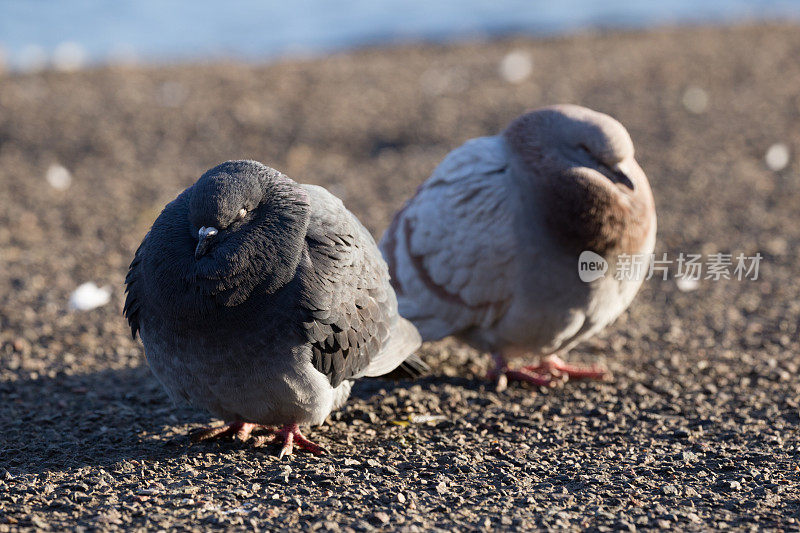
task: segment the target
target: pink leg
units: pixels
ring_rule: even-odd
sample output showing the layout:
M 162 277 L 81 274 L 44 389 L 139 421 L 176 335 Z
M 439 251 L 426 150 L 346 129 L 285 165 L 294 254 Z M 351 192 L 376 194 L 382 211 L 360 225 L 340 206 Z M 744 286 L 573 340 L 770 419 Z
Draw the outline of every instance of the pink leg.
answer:
M 189 438 L 195 443 L 208 440 L 212 440 L 234 436 L 242 441 L 248 440 L 253 430 L 265 427 L 257 424 L 238 421 L 232 423 L 220 426 L 207 428 L 200 428 L 190 431 Z
M 548 387 L 553 386 L 556 382 L 551 374 L 541 374 L 529 369 L 525 368 L 518 370 L 510 370 L 506 361 L 501 352 L 493 352 L 494 368 L 489 371 L 488 377 L 497 383 L 497 389 L 499 393 L 507 388 L 508 380 L 526 382 L 536 386 L 544 386 Z
M 278 458 L 282 458 L 286 455 L 291 455 L 295 445 L 301 449 L 305 450 L 315 455 L 319 455 L 327 453 L 326 449 L 312 442 L 302 435 L 297 424 L 286 424 L 280 430 L 276 431 L 272 442 L 282 444 L 282 448 Z M 256 438 L 255 442 L 255 446 L 261 446 L 267 442 L 267 437 L 261 436 Z
M 607 374 L 606 370 L 598 366 L 584 367 L 571 365 L 554 355 L 545 358 L 537 365 L 531 365 L 522 368 L 527 371 L 543 374 L 549 374 L 556 377 L 566 376 L 570 379 L 601 379 Z

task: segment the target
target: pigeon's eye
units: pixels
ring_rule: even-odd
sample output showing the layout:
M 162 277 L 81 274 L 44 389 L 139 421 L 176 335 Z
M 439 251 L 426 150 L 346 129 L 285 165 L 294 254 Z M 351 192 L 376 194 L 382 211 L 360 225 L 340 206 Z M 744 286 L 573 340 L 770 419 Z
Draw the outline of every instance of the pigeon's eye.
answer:
M 245 217 L 247 213 L 248 212 L 246 208 L 241 208 L 238 212 L 238 219 L 241 219 Z

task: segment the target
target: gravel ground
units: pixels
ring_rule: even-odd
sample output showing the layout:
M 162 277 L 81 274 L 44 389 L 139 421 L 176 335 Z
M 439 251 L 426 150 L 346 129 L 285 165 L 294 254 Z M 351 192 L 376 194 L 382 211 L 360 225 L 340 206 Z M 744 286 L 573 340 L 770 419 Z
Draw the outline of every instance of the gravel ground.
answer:
M 633 529 L 637 528 L 797 530 L 800 525 L 800 378 L 800 288 L 797 250 L 800 245 L 800 27 L 756 26 L 725 29 L 687 29 L 359 51 L 320 59 L 261 66 L 236 64 L 110 68 L 74 73 L 49 73 L 0 77 L 0 532 L 33 529 L 204 529 L 208 527 L 323 530 Z M 550 391 L 514 386 L 499 394 L 482 379 L 489 358 L 449 340 L 421 350 L 435 373 L 417 382 L 360 381 L 349 404 L 309 435 L 334 453 L 321 459 L 302 453 L 280 462 L 274 451 L 234 442 L 189 445 L 186 432 L 210 421 L 204 413 L 172 404 L 148 370 L 139 344 L 131 340 L 120 313 L 127 263 L 160 208 L 206 169 L 229 158 L 255 157 L 298 179 L 327 186 L 378 236 L 394 212 L 448 151 L 471 137 L 494 133 L 524 109 L 557 102 L 580 103 L 616 116 L 629 128 L 653 187 L 659 214 L 658 253 L 760 252 L 764 256 L 758 281 L 702 281 L 697 291 L 681 292 L 674 281 L 649 280 L 628 313 L 600 338 L 576 349 L 570 359 L 603 362 L 614 374 L 608 382 L 574 383 Z M 91 312 L 69 312 L 69 293 L 86 280 L 113 287 L 112 303 Z M 502 59 L 514 49 L 530 55 L 534 71 L 528 80 L 511 84 L 497 73 Z M 794 154 L 784 170 L 769 170 L 763 155 L 778 142 Z M 56 163 L 72 172 L 71 187 L 57 191 L 44 178 Z

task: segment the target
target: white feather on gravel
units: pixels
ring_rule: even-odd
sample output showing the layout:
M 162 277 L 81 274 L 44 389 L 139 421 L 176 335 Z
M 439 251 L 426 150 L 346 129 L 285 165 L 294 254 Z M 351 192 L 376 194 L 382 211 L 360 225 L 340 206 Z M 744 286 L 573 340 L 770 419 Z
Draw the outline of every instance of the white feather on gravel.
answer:
M 93 282 L 87 282 L 80 285 L 71 295 L 69 301 L 69 306 L 70 310 L 85 311 L 91 310 L 106 305 L 110 301 L 112 289 L 109 286 L 99 287 Z

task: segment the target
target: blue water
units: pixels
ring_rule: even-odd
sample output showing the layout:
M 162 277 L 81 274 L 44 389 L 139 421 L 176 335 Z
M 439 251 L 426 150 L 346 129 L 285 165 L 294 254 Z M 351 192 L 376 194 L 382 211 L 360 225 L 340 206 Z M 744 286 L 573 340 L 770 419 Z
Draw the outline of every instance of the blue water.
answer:
M 559 1 L 511 0 L 293 0 L 286 1 L 230 0 L 225 2 L 160 0 L 0 0 L 0 47 L 10 68 L 25 69 L 58 61 L 59 57 L 78 64 L 132 60 L 157 62 L 229 57 L 260 60 L 290 55 L 316 54 L 368 44 L 381 44 L 425 39 L 441 41 L 511 33 L 548 34 L 567 32 L 590 27 L 623 28 L 692 23 L 727 23 L 748 20 L 800 19 L 800 0 L 563 0 Z

